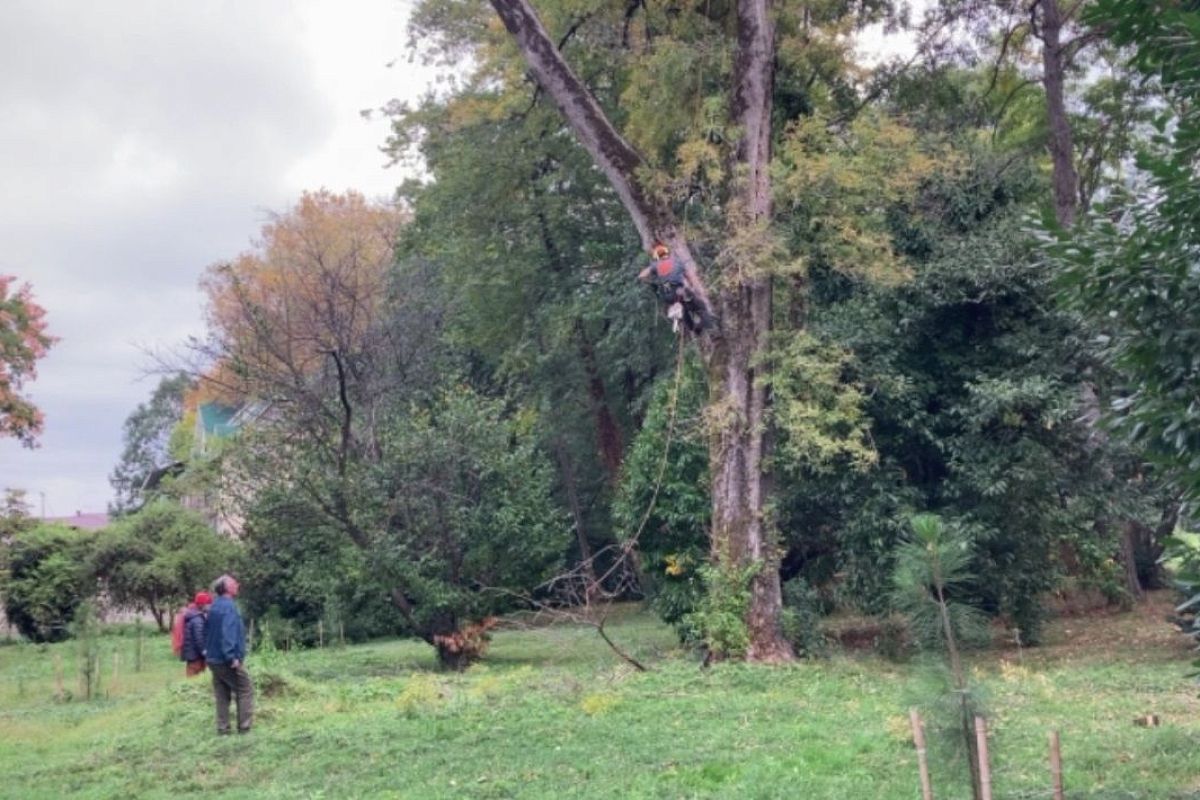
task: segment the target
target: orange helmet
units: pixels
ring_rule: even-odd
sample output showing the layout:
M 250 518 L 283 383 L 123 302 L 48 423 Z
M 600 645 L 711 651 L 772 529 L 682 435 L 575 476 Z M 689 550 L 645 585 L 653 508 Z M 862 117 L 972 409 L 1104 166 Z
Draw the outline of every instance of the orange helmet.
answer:
M 655 242 L 651 247 L 650 251 L 654 258 L 659 259 L 666 258 L 669 254 L 669 249 L 663 242 Z

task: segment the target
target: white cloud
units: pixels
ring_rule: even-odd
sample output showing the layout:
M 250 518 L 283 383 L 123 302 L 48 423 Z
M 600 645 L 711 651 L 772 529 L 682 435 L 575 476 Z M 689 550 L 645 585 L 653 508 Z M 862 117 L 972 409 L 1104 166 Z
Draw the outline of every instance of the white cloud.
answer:
M 392 0 L 273 0 L 164 3 L 159 0 L 115 0 L 93 4 L 48 0 L 10 0 L 0 4 L 0 169 L 7 190 L 0 197 L 0 270 L 33 283 L 36 298 L 46 307 L 51 331 L 63 339 L 40 366 L 40 378 L 29 387 L 48 418 L 42 449 L 31 452 L 0 440 L 0 485 L 46 492 L 49 513 L 101 510 L 111 495 L 106 479 L 119 453 L 122 420 L 152 392 L 155 380 L 144 380 L 145 347 L 168 346 L 201 329 L 201 298 L 196 286 L 204 267 L 248 249 L 270 210 L 285 208 L 304 188 L 359 189 L 370 196 L 387 195 L 403 176 L 383 169 L 386 120 L 364 121 L 359 112 L 399 96 L 416 97 L 428 77 L 417 70 L 387 70 L 386 63 L 404 57 L 406 5 Z

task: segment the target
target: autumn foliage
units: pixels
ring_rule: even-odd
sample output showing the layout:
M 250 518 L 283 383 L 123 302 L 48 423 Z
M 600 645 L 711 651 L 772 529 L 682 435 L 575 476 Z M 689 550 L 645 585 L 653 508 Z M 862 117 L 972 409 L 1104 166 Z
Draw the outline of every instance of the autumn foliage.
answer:
M 440 663 L 457 669 L 461 669 L 478 660 L 485 654 L 489 646 L 491 637 L 490 632 L 499 622 L 498 617 L 490 616 L 476 624 L 470 624 L 450 634 L 433 636 L 433 642 L 438 651 Z
M 208 298 L 208 326 L 220 340 L 217 347 L 223 358 L 210 375 L 210 382 L 220 385 L 228 395 L 269 397 L 278 393 L 281 385 L 293 386 L 328 368 L 332 357 L 351 361 L 361 354 L 369 331 L 374 327 L 385 295 L 385 276 L 393 258 L 395 240 L 402 221 L 401 211 L 388 205 L 371 204 L 359 193 L 334 194 L 324 190 L 303 195 L 295 207 L 266 224 L 256 248 L 229 262 L 211 266 L 201 284 Z
M 36 378 L 36 363 L 57 339 L 46 333 L 45 310 L 33 301 L 31 288 L 27 283 L 16 289 L 14 276 L 0 275 L 0 436 L 12 436 L 29 448 L 34 446 L 43 426 L 43 415 L 21 391 L 25 382 Z

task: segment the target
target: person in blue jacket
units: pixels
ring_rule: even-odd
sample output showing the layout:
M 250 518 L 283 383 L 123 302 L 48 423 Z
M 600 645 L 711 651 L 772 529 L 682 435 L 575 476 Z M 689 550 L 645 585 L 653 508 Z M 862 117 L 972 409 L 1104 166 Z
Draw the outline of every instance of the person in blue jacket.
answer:
M 233 601 L 239 591 L 239 584 L 232 576 L 223 575 L 214 582 L 213 591 L 216 596 L 210 608 L 206 626 L 205 658 L 212 676 L 216 710 L 217 733 L 223 735 L 230 733 L 229 707 L 231 699 L 235 700 L 237 709 L 237 731 L 245 734 L 251 729 L 253 717 L 253 684 L 244 664 L 246 655 L 245 632 L 241 616 Z

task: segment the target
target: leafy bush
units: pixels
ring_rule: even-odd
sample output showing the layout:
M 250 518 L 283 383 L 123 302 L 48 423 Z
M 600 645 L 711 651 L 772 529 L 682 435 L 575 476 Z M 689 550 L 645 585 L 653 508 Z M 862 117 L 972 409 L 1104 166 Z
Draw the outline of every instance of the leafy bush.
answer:
M 168 500 L 158 500 L 137 511 L 122 517 L 97 536 L 91 566 L 113 603 L 149 611 L 154 616 L 161 630 L 166 630 L 170 623 L 172 610 L 187 601 L 220 574 L 236 571 L 241 549 L 235 541 L 214 531 L 197 513 Z
M 25 637 L 35 642 L 52 642 L 66 639 L 70 634 L 69 626 L 79 607 L 93 592 L 94 584 L 91 578 L 88 561 L 90 545 L 89 535 L 58 525 L 44 524 L 15 534 L 7 546 L 7 568 L 1 585 L 7 618 Z
M 820 595 L 803 577 L 797 576 L 785 582 L 782 587 L 784 610 L 782 618 L 783 633 L 798 654 L 810 657 L 820 657 L 827 653 L 827 643 L 820 626 L 822 616 Z

